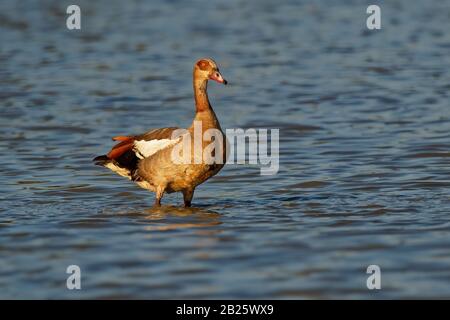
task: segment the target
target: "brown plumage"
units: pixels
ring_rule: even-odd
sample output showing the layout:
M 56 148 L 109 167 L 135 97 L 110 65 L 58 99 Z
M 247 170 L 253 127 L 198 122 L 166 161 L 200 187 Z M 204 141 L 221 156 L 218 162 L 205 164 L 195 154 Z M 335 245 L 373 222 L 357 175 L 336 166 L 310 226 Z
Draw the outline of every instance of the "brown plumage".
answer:
M 193 75 L 193 80 L 196 114 L 192 124 L 185 133 L 191 135 L 191 146 L 190 163 L 183 164 L 175 163 L 172 158 L 173 147 L 181 140 L 174 139 L 173 132 L 180 128 L 172 127 L 151 130 L 141 135 L 129 136 L 117 136 L 112 139 L 118 142 L 107 155 L 98 156 L 93 160 L 98 165 L 104 166 L 119 174 L 135 182 L 141 187 L 152 191 L 156 193 L 155 205 L 159 206 L 164 193 L 183 192 L 184 206 L 190 206 L 195 187 L 216 174 L 224 166 L 227 142 L 225 136 L 222 131 L 218 120 L 210 104 L 207 93 L 207 86 L 208 80 L 214 80 L 220 83 L 227 84 L 226 80 L 222 77 L 216 63 L 211 59 L 205 58 L 197 61 L 194 66 Z M 209 129 L 215 129 L 222 133 L 222 162 L 208 164 L 203 162 L 195 164 L 194 132 L 195 124 L 201 124 L 202 134 Z M 211 143 L 202 140 L 202 150 Z

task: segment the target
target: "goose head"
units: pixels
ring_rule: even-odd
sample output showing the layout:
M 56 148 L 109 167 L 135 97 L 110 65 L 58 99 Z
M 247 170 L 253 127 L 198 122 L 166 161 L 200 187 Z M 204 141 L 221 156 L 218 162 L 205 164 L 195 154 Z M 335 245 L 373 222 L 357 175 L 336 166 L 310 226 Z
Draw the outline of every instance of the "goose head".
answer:
M 209 58 L 202 58 L 195 63 L 194 68 L 194 77 L 199 80 L 205 81 L 209 80 L 213 80 L 219 83 L 226 85 L 228 82 L 223 78 L 215 61 Z

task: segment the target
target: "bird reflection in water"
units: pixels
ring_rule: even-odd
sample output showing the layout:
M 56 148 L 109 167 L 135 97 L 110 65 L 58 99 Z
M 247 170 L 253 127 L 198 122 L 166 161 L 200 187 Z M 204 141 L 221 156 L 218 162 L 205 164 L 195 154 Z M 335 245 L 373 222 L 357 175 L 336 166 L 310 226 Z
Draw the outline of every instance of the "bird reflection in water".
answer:
M 179 229 L 198 228 L 205 228 L 217 226 L 223 223 L 221 220 L 222 215 L 217 212 L 197 207 L 184 208 L 172 206 L 163 206 L 159 207 L 155 207 L 145 210 L 145 219 L 154 221 L 156 224 L 150 224 L 144 228 L 145 230 L 152 231 L 166 231 Z

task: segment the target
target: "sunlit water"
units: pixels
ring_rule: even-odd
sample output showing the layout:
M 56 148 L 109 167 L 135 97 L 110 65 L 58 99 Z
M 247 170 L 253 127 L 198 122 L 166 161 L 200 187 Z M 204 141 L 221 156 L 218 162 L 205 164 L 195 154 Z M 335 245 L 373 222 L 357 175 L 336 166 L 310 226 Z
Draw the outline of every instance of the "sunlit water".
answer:
M 450 1 L 382 1 L 382 30 L 366 30 L 366 1 L 317 1 L 301 4 L 296 1 L 233 1 L 215 3 L 211 1 L 126 1 L 77 1 L 82 10 L 82 31 L 70 31 L 65 28 L 66 3 L 58 1 L 4 1 L 0 2 L 0 298 L 369 298 L 450 297 L 450 31 Z M 166 195 L 161 209 L 152 209 L 153 195 L 107 170 L 93 165 L 91 159 L 112 147 L 111 136 L 140 133 L 151 128 L 189 125 L 194 115 L 191 78 L 192 63 L 202 56 L 214 57 L 231 86 L 209 85 L 210 97 L 223 128 L 280 128 L 280 170 L 276 176 L 260 176 L 258 166 L 227 165 L 220 174 L 198 188 L 191 209 L 181 209 L 182 195 Z M 66 290 L 66 268 L 73 263 L 82 269 L 82 291 Z M 382 290 L 368 290 L 366 268 L 373 263 L 382 269 Z

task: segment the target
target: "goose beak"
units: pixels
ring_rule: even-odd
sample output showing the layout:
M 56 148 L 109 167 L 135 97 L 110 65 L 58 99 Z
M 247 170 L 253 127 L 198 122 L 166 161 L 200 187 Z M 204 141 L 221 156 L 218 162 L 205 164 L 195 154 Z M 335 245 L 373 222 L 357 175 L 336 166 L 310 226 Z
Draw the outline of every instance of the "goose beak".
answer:
M 225 80 L 219 71 L 214 72 L 209 78 L 210 78 L 210 79 L 222 84 L 227 85 L 227 80 Z

